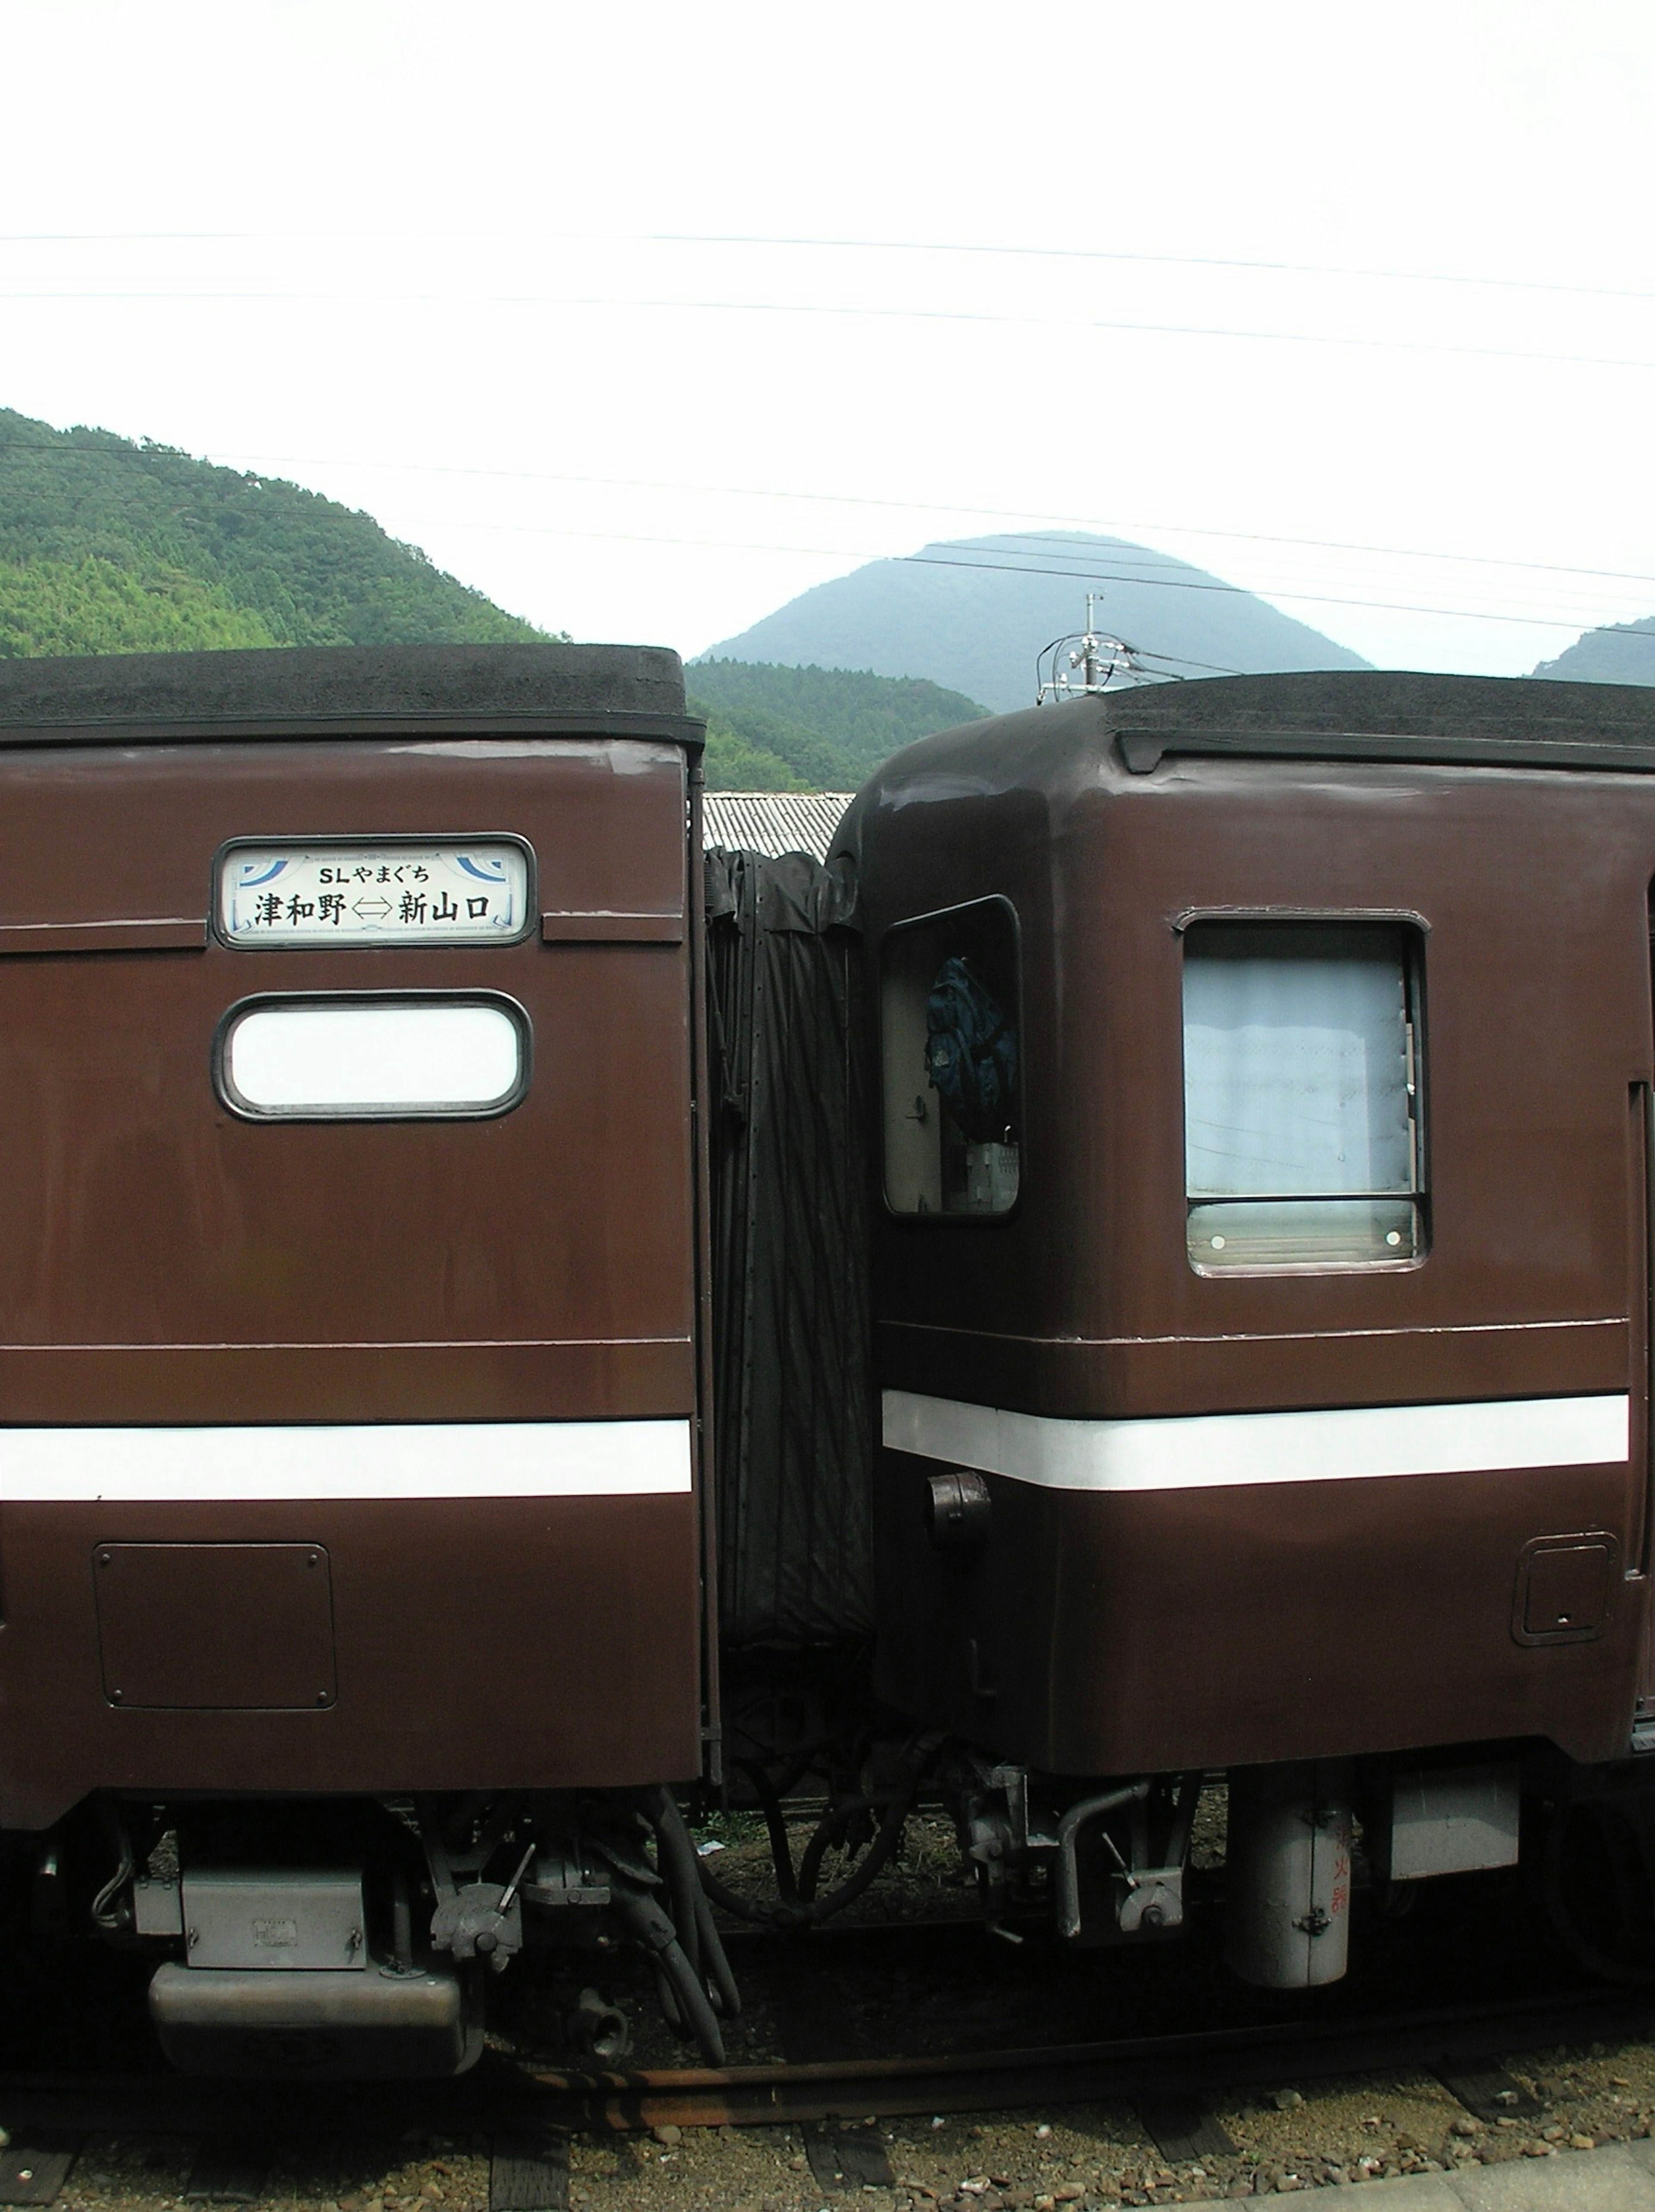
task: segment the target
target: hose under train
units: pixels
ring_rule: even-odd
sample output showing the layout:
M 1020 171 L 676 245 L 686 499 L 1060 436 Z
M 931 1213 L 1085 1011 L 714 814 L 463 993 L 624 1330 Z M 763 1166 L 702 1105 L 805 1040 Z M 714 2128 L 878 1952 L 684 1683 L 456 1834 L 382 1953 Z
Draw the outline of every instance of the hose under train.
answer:
M 735 1917 L 774 1929 L 800 1929 L 820 1923 L 857 1900 L 867 1889 L 893 1856 L 937 1747 L 934 1738 L 921 1738 L 910 1744 L 904 1754 L 900 1777 L 867 1850 L 843 1881 L 819 1896 L 812 1893 L 823 1857 L 853 1817 L 873 1809 L 873 1801 L 863 1796 L 829 1810 L 802 1854 L 796 1897 L 756 1906 L 733 1892 L 701 1860 L 696 1869 L 705 1897 Z
M 692 2033 L 709 2064 L 723 2063 L 723 2045 L 718 2014 L 730 2020 L 740 2015 L 741 2000 L 709 1904 L 702 1887 L 698 1858 L 681 1812 L 669 1788 L 660 1786 L 643 1793 L 642 1807 L 655 1836 L 658 1866 L 672 1905 L 671 1917 L 644 1892 L 629 1892 L 626 1903 L 618 1890 L 615 1900 L 629 1929 L 645 1946 L 660 1978 L 670 2024 Z
M 652 1896 L 630 1884 L 618 1881 L 611 1884 L 611 1905 L 628 1933 L 641 1945 L 672 1994 L 681 2016 L 709 2066 L 723 2065 L 725 2055 L 721 2031 L 703 1983 L 686 1956 L 672 1920 Z

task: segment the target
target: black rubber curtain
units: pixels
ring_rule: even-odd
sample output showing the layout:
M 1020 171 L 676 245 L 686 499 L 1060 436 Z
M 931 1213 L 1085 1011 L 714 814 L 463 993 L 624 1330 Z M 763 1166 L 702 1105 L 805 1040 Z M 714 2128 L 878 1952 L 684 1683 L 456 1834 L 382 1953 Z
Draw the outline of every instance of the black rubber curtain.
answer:
M 849 874 L 800 854 L 775 859 L 715 848 L 706 855 L 713 1119 L 711 1127 L 716 1451 L 721 1625 L 730 1650 L 822 1650 L 863 1643 L 873 1626 L 871 1498 L 874 1412 L 868 1279 L 868 1139 L 861 951 Z

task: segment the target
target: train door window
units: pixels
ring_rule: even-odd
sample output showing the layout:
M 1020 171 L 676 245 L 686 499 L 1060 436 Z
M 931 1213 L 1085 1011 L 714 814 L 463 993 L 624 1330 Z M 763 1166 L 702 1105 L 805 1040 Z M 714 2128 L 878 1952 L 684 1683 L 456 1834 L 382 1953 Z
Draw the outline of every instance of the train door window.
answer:
M 1410 1261 L 1424 1250 L 1418 935 L 1401 924 L 1214 921 L 1192 924 L 1184 939 L 1183 1015 L 1188 1253 L 1200 1272 L 1236 1268 L 1323 1268 Z
M 881 1007 L 885 1188 L 887 1203 L 897 1214 L 981 1218 L 1004 1216 L 1015 1204 L 1022 1178 L 1021 1059 L 1017 929 L 1014 911 L 1004 899 L 990 898 L 891 928 L 882 946 Z

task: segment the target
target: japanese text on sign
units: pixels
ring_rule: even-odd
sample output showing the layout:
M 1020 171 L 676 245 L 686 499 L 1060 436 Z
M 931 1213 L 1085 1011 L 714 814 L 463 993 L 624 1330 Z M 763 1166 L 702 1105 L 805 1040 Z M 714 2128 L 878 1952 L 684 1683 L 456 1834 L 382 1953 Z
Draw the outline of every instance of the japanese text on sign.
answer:
M 520 937 L 527 925 L 527 858 L 521 846 L 500 840 L 465 846 L 237 846 L 227 852 L 221 866 L 218 905 L 220 931 L 231 943 L 245 946 L 349 944 L 504 942 Z

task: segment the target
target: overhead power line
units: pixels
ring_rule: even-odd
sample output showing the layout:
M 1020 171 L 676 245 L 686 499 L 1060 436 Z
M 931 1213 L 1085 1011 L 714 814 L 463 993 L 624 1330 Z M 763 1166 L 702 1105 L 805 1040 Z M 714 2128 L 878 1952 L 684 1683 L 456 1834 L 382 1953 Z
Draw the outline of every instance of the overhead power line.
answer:
M 1372 335 L 1252 328 L 1116 317 L 1041 315 L 961 308 L 931 308 L 837 303 L 497 292 L 372 291 L 355 285 L 349 289 L 35 289 L 0 290 L 0 301 L 15 305 L 191 305 L 217 310 L 228 305 L 318 305 L 357 310 L 368 306 L 555 310 L 583 313 L 709 313 L 1108 332 L 1269 344 L 1301 345 L 1445 358 L 1494 361 L 1641 372 L 1655 369 L 1655 358 L 1506 347 Z
M 1609 626 L 1586 619 L 1475 609 L 1298 589 L 1282 590 L 1270 595 L 1213 578 L 1135 577 L 1097 565 L 1067 567 L 1029 565 L 989 560 L 969 561 L 923 552 L 902 555 L 817 546 L 770 544 L 718 538 L 438 519 L 410 521 L 405 527 L 464 529 L 490 533 L 567 538 L 588 542 L 661 545 L 697 550 L 736 550 L 818 558 L 891 560 L 909 564 L 972 568 L 996 573 L 1050 575 L 1080 583 L 1139 582 L 1158 589 L 1180 590 L 1297 604 L 1338 606 L 1579 633 Z
M 1030 258 L 1111 264 L 1185 268 L 1247 273 L 1276 273 L 1396 283 L 1415 283 L 1642 301 L 1655 301 L 1655 290 L 1567 283 L 1537 278 L 1512 278 L 1464 272 L 1413 270 L 1361 265 L 1220 256 L 1165 254 L 1117 249 L 945 241 L 770 238 L 760 234 L 643 234 L 643 242 L 848 251 L 969 257 Z
M 242 232 L 182 231 L 0 232 L 0 246 L 47 244 L 253 243 L 268 240 L 269 234 Z
M 1603 625 L 1582 624 L 1579 620 L 1506 613 L 1296 590 L 1279 593 L 1280 598 L 1300 604 L 1360 608 L 1503 623 L 1508 626 L 1535 626 L 1575 631 Z M 1012 568 L 1012 573 L 1071 577 L 1079 582 L 1095 576 L 1100 581 L 1141 582 L 1159 589 L 1177 589 L 1257 599 L 1263 595 L 1215 579 L 1136 578 L 1098 568 L 1091 569 L 1035 567 Z M 974 562 L 923 552 L 903 557 L 918 564 L 961 567 L 1003 565 Z M 1649 633 L 1652 644 L 1655 644 L 1655 633 Z
M 1254 257 L 1180 254 L 1113 248 L 1031 245 L 1007 241 L 815 237 L 737 233 L 559 231 L 532 234 L 544 243 L 642 244 L 791 252 L 834 252 L 1062 262 L 1293 276 L 1638 301 L 1655 301 L 1655 289 L 1490 275 L 1476 271 L 1420 270 Z M 268 244 L 283 242 L 314 246 L 316 234 L 301 232 L 240 231 L 113 230 L 0 233 L 0 245 L 198 243 Z M 387 231 L 329 230 L 327 240 L 373 239 L 389 243 L 425 242 L 450 234 L 424 225 L 416 229 Z
M 797 489 L 593 475 L 586 473 L 319 456 L 248 454 L 227 465 L 364 469 L 514 482 L 575 485 L 599 489 L 663 491 L 703 496 L 734 497 L 1016 522 L 1031 537 L 1081 544 L 1089 533 L 1076 527 L 1073 533 L 1049 527 L 1025 509 L 998 509 L 976 506 Z M 1289 547 L 1650 585 L 1655 588 L 1655 572 L 1628 571 L 1389 545 L 1227 530 L 1172 521 L 1118 518 L 1094 526 L 1104 536 L 1133 530 L 1230 543 Z
M 1573 631 L 1614 626 L 1621 635 L 1655 637 L 1597 617 L 1502 611 L 1292 586 L 1264 592 L 1200 574 L 1146 573 L 1098 558 L 1084 538 L 1056 538 L 1057 551 L 1048 551 L 1049 534 L 1030 532 L 1044 539 L 1025 557 L 1014 549 L 921 550 L 906 555 L 852 548 L 801 545 L 655 533 L 580 530 L 556 525 L 518 524 L 444 517 L 404 520 L 399 530 L 459 529 L 487 533 L 564 538 L 589 541 L 755 552 L 821 559 L 889 560 L 1013 574 L 1056 576 L 1081 583 L 1129 583 L 1150 587 L 1389 612 Z M 0 449 L 82 453 L 136 462 L 149 458 L 144 448 L 92 444 L 64 447 L 52 438 L 0 438 Z M 1561 571 L 1566 574 L 1622 575 L 1624 580 L 1655 582 L 1628 572 Z M 630 480 L 574 477 L 568 481 L 614 483 Z M 424 469 L 422 473 L 480 474 L 489 472 Z M 295 457 L 280 457 L 277 465 L 301 465 Z M 1060 551 L 1064 542 L 1077 547 L 1072 556 Z M 995 550 L 1016 557 L 983 557 Z M 1318 541 L 1266 541 L 1294 544 Z
M 1229 543 L 1352 553 L 1359 556 L 1508 570 L 1517 573 L 1646 585 L 1655 590 L 1655 574 L 1349 541 L 1335 541 L 1259 532 L 1229 531 L 1179 522 L 1113 518 L 1088 528 L 1054 529 L 1025 509 L 1007 510 L 829 492 L 529 470 L 353 457 L 242 453 L 232 459 L 210 463 L 253 474 L 272 469 L 362 469 L 421 476 L 666 492 L 703 497 L 741 497 L 800 505 L 834 506 L 904 514 L 948 515 L 1017 523 L 1019 532 L 1054 548 L 1071 544 L 1090 556 L 1097 537 L 1136 531 Z M 49 449 L 50 438 L 0 438 L 0 449 Z M 1133 552 L 1149 563 L 1164 561 L 1184 567 L 1179 556 L 1135 545 Z M 117 449 L 88 446 L 67 450 L 110 452 Z M 868 558 L 904 556 L 869 554 Z

